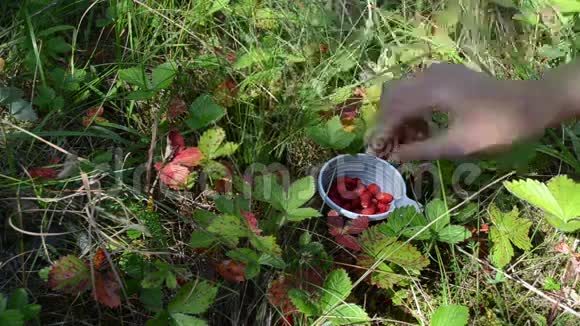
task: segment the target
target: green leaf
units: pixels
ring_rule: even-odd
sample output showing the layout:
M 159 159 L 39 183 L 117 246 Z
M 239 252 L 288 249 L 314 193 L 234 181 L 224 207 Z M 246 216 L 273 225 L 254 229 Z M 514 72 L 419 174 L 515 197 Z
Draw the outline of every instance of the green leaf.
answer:
M 21 312 L 23 316 L 24 320 L 30 320 L 35 318 L 40 314 L 41 310 L 41 306 L 38 304 L 28 304 L 20 309 Z
M 237 248 L 235 249 L 227 252 L 226 255 L 231 258 L 238 261 L 246 263 L 254 262 L 258 263 L 258 255 L 252 250 L 248 248 Z
M 219 179 L 227 176 L 228 174 L 227 168 L 221 163 L 217 161 L 211 160 L 205 160 L 202 162 L 203 168 L 203 172 L 207 174 L 212 180 L 217 179 Z
M 448 304 L 439 307 L 435 312 L 432 317 L 431 322 L 431 326 L 464 326 L 468 324 L 469 320 L 469 310 L 466 306 L 460 305 L 456 305 Z
M 209 232 L 199 231 L 194 231 L 192 234 L 190 242 L 190 246 L 195 249 L 200 248 L 206 248 L 210 247 L 214 244 L 217 239 L 214 235 L 207 233 Z
M 514 195 L 522 200 L 524 200 L 546 212 L 548 222 L 557 228 L 565 232 L 573 232 L 580 229 L 580 220 L 576 219 L 580 216 L 580 203 L 575 197 L 580 191 L 580 183 L 575 182 L 566 176 L 563 175 L 554 177 L 546 184 L 530 179 L 522 180 L 518 181 L 504 182 L 505 187 Z
M 437 235 L 437 240 L 440 241 L 452 244 L 455 244 L 463 241 L 466 239 L 470 238 L 472 234 L 465 227 L 456 225 L 448 225 L 441 230 Z
M 198 223 L 201 226 L 205 228 L 214 220 L 218 218 L 218 215 L 215 214 L 209 211 L 200 209 L 196 209 L 195 211 L 194 209 L 192 216 L 194 221 Z
M 305 291 L 298 289 L 290 289 L 288 292 L 288 296 L 292 302 L 300 312 L 307 316 L 314 316 L 319 315 L 319 309 L 318 307 Z
M 206 326 L 208 325 L 206 321 L 202 319 L 191 316 L 185 314 L 177 313 L 172 313 L 171 316 L 173 320 L 173 325 L 180 326 Z
M 216 150 L 214 154 L 214 158 L 216 158 L 233 155 L 237 150 L 239 148 L 239 144 L 238 144 L 231 142 L 226 142 Z
M 227 9 L 230 2 L 230 0 L 214 0 L 212 1 L 212 5 L 210 8 L 208 12 L 208 15 L 212 15 L 217 12 L 222 10 Z
M 168 272 L 167 270 L 160 270 L 162 271 L 151 272 L 147 273 L 141 283 L 141 286 L 148 289 L 153 288 L 160 288 L 165 280 L 166 276 Z
M 9 104 L 17 100 L 21 99 L 24 95 L 23 91 L 18 88 L 12 87 L 0 87 L 0 104 Z
M 346 132 L 343 127 L 339 117 L 335 116 L 324 124 L 307 128 L 308 135 L 317 143 L 322 146 L 338 150 L 346 148 L 357 136 L 353 133 Z
M 0 325 L 7 326 L 23 326 L 24 324 L 24 317 L 20 311 L 18 310 L 12 309 L 8 309 L 10 310 L 4 310 L 6 311 L 0 313 Z
M 282 251 L 280 247 L 276 242 L 276 238 L 273 236 L 259 236 L 251 233 L 250 238 L 251 243 L 259 252 L 271 254 L 275 256 L 282 256 Z
M 224 240 L 228 245 L 232 246 L 236 246 L 238 242 L 240 237 L 247 237 L 250 232 L 246 225 L 242 223 L 240 217 L 233 215 L 222 215 L 213 220 L 207 228 L 207 231 L 210 232 Z
M 71 51 L 71 45 L 66 42 L 63 37 L 55 37 L 50 39 L 45 43 L 48 51 L 55 55 L 63 54 L 68 52 Z
M 139 87 L 143 89 L 149 89 L 149 83 L 147 77 L 143 68 L 141 67 L 134 67 L 130 68 L 124 69 L 119 70 L 119 79 L 128 83 Z
M 20 99 L 19 99 L 12 102 L 7 105 L 9 109 L 11 115 L 16 119 L 22 121 L 34 121 L 38 119 L 36 112 L 34 111 L 30 102 Z
M 213 303 L 217 294 L 218 288 L 205 281 L 198 280 L 196 281 L 192 281 L 181 287 L 176 295 L 168 306 L 168 312 L 173 313 L 200 314 L 206 312 L 211 304 Z
M 313 176 L 308 176 L 298 180 L 291 184 L 288 190 L 287 197 L 287 201 L 286 205 L 287 209 L 294 209 L 299 207 L 303 205 L 313 197 L 315 193 L 315 184 Z
M 378 267 L 371 275 L 371 283 L 383 288 L 390 288 L 396 284 L 405 284 L 409 276 L 407 275 L 398 274 L 392 267 L 397 267 L 408 274 L 414 275 L 418 275 L 422 269 L 426 267 L 429 263 L 428 259 L 422 255 L 418 249 L 409 243 L 397 241 L 397 237 L 387 236 L 382 233 L 377 226 L 373 226 L 364 231 L 358 238 L 363 254 L 358 257 L 358 264 L 363 267 L 370 268 L 379 261 Z
M 547 291 L 559 291 L 561 288 L 561 284 L 555 280 L 556 279 L 550 277 L 546 277 L 545 279 L 545 283 L 544 284 L 543 289 Z
M 177 288 L 178 283 L 177 282 L 176 276 L 171 272 L 170 271 L 166 273 L 165 281 L 167 288 L 172 289 L 173 289 Z
M 341 305 L 340 305 L 331 311 L 326 318 L 333 325 L 360 325 L 367 324 L 370 320 L 368 315 L 363 308 L 355 304 L 346 303 Z
M 218 121 L 226 114 L 226 109 L 216 103 L 210 95 L 205 94 L 198 97 L 190 106 L 189 110 L 189 114 L 185 122 L 190 128 L 195 130 L 203 128 L 209 125 Z
M 344 269 L 336 269 L 329 273 L 326 278 L 323 287 L 321 296 L 319 301 L 320 303 L 320 308 L 323 313 L 328 313 L 338 304 L 344 301 L 350 294 L 352 287 L 352 283 L 347 273 Z
M 36 97 L 34 99 L 34 104 L 38 106 L 43 109 L 47 109 L 50 108 L 51 104 L 56 96 L 55 90 L 47 86 L 41 85 L 37 88 L 38 93 Z
M 528 235 L 529 229 L 532 223 L 528 219 L 519 218 L 519 211 L 515 206 L 512 211 L 508 213 L 501 212 L 495 205 L 491 205 L 489 210 L 491 219 L 494 225 L 489 228 L 489 237 L 493 244 L 490 254 L 492 263 L 499 268 L 502 268 L 510 262 L 514 254 L 512 244 L 521 249 L 526 251 L 531 249 L 532 245 Z
M 137 101 L 150 99 L 156 95 L 155 91 L 149 90 L 138 90 L 131 92 L 127 95 L 126 99 L 131 100 Z
M 90 271 L 85 263 L 75 256 L 71 255 L 67 255 L 56 261 L 49 272 L 48 283 L 49 287 L 55 290 L 61 290 L 66 293 L 74 294 L 83 292 L 90 288 L 91 284 L 90 279 Z
M 269 266 L 278 269 L 283 269 L 287 266 L 286 265 L 284 261 L 281 257 L 266 253 L 262 253 L 259 258 L 258 261 L 259 264 Z
M 386 222 L 378 225 L 377 229 L 386 236 L 393 237 L 403 236 L 408 238 L 412 237 L 427 224 L 426 218 L 412 206 L 406 206 L 395 209 L 389 216 Z M 432 238 L 431 234 L 428 229 L 413 239 L 419 240 L 427 240 Z
M 142 288 L 140 291 L 140 300 L 147 309 L 154 312 L 160 312 L 163 307 L 163 294 L 161 288 Z
M 309 218 L 314 217 L 321 216 L 320 212 L 318 210 L 311 208 L 307 207 L 309 208 L 297 208 L 288 210 L 287 213 L 288 220 L 295 222 L 299 222 Z
M 28 304 L 28 294 L 25 289 L 20 288 L 20 289 L 15 290 L 10 297 L 8 301 L 7 309 L 19 309 L 23 307 Z
M 460 224 L 464 224 L 468 222 L 473 219 L 473 218 L 478 211 L 480 206 L 476 203 L 470 202 L 465 205 L 454 218 L 454 220 Z
M 426 205 L 425 210 L 426 216 L 429 222 L 439 219 L 432 225 L 432 229 L 437 233 L 450 223 L 450 217 L 447 209 L 443 200 L 439 199 L 434 199 Z
M 152 84 L 153 84 L 151 88 L 158 90 L 166 89 L 170 87 L 173 82 L 176 75 L 177 69 L 174 63 L 168 62 L 160 65 L 153 69 L 152 74 Z
M 259 49 L 252 49 L 239 56 L 233 66 L 237 70 L 244 69 L 252 66 L 252 65 L 261 63 L 265 61 L 269 60 L 274 57 L 273 53 Z
M 286 195 L 282 187 L 276 180 L 275 175 L 271 174 L 259 176 L 254 179 L 255 185 L 252 194 L 257 200 L 265 202 L 270 204 L 275 209 L 280 211 L 284 211 L 286 206 Z
M 169 326 L 174 322 L 170 315 L 167 311 L 159 311 L 155 316 L 154 318 L 150 319 L 146 322 L 146 326 Z
M 216 157 L 216 153 L 222 143 L 225 139 L 226 135 L 224 130 L 220 128 L 215 128 L 207 130 L 203 133 L 199 141 L 198 146 L 200 150 L 204 155 L 205 158 L 209 159 L 213 159 Z

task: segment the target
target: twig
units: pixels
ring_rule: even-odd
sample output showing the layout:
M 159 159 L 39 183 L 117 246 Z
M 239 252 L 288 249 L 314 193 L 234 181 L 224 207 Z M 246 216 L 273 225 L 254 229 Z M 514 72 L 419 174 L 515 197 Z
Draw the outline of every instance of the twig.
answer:
M 150 147 L 148 153 L 148 159 L 146 169 L 146 174 L 145 193 L 149 193 L 150 188 L 151 184 L 151 174 L 153 167 L 153 161 L 156 144 L 157 135 L 159 120 L 158 114 L 156 112 L 154 119 L 154 123 L 152 132 L 151 141 Z

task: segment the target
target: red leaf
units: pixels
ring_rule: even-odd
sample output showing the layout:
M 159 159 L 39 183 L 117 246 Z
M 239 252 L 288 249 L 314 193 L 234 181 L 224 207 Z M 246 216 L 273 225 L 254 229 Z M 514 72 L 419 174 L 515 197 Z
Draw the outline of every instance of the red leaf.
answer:
M 237 58 L 236 57 L 236 53 L 232 51 L 231 51 L 227 53 L 226 56 L 227 61 L 229 61 L 231 63 L 235 62 Z
M 365 230 L 369 227 L 369 223 L 370 219 L 366 216 L 364 216 L 350 221 L 347 225 L 345 229 L 346 229 L 347 233 L 353 235 L 362 233 Z
M 174 152 L 178 152 L 180 151 L 186 147 L 185 140 L 181 133 L 177 130 L 174 129 L 169 132 L 168 139 L 169 142 L 172 150 L 176 151 Z
M 186 182 L 189 176 L 190 172 L 188 168 L 177 164 L 170 163 L 162 167 L 159 166 L 160 162 L 155 164 L 156 169 L 162 168 L 159 173 L 161 182 L 168 186 L 172 189 L 177 190 L 181 189 Z
M 59 172 L 57 170 L 49 168 L 33 168 L 28 170 L 28 172 L 32 178 L 53 179 L 57 178 Z
M 251 230 L 257 235 L 260 235 L 262 231 L 262 230 L 257 228 L 258 222 L 256 216 L 251 212 L 246 212 L 242 210 L 241 211 L 243 216 L 246 220 L 250 226 Z
M 225 260 L 216 265 L 216 271 L 226 280 L 233 283 L 240 283 L 245 281 L 245 263 L 238 263 L 234 261 L 230 260 Z
M 103 107 L 99 106 L 100 107 L 93 107 L 86 111 L 85 115 L 82 120 L 82 124 L 84 127 L 88 127 L 94 122 L 103 122 L 107 121 L 106 119 L 102 117 L 104 111 Z
M 105 270 L 109 267 L 109 263 L 105 252 L 102 248 L 99 247 L 96 252 L 93 258 L 93 265 L 96 270 L 101 271 Z
M 488 233 L 489 229 L 489 225 L 487 224 L 483 224 L 482 226 L 481 224 L 480 232 L 487 233 Z
M 171 120 L 175 119 L 187 112 L 187 104 L 181 98 L 177 97 L 171 101 L 169 108 L 168 115 Z
M 171 162 L 173 164 L 177 164 L 188 167 L 193 167 L 198 166 L 202 159 L 203 159 L 203 155 L 200 150 L 196 147 L 188 147 L 178 152 Z
M 75 294 L 83 292 L 89 289 L 91 285 L 90 278 L 90 272 L 85 263 L 75 256 L 69 255 L 63 257 L 56 261 L 49 271 L 48 280 L 48 286 L 54 290 L 61 290 L 66 293 Z
M 350 235 L 346 234 L 342 234 L 335 237 L 336 242 L 346 248 L 356 252 L 361 250 L 360 245 L 359 245 L 354 237 Z
M 115 308 L 121 305 L 120 295 L 119 294 L 120 286 L 116 279 L 114 273 L 111 271 L 104 273 L 96 272 L 94 283 L 95 281 L 95 287 L 93 293 L 96 300 L 100 303 L 110 308 Z
M 567 254 L 571 252 L 571 249 L 566 242 L 563 241 L 559 243 L 554 248 L 556 252 L 563 253 Z
M 272 281 L 268 289 L 267 293 L 267 297 L 270 303 L 274 306 L 279 307 L 283 314 L 288 314 L 296 309 L 289 298 L 288 294 L 289 288 L 295 287 L 290 280 L 282 275 L 276 280 Z
M 327 224 L 329 227 L 329 232 L 334 235 L 333 233 L 340 233 L 344 225 L 344 220 L 336 211 L 332 210 L 327 214 Z

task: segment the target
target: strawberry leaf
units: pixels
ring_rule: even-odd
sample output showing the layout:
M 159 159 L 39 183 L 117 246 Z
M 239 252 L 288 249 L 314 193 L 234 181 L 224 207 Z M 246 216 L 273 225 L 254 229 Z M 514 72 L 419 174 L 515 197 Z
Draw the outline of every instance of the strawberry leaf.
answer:
M 339 117 L 336 116 L 328 121 L 320 125 L 307 128 L 308 135 L 319 145 L 337 150 L 343 149 L 349 146 L 352 141 L 356 138 L 356 135 L 345 131 Z
M 469 309 L 462 305 L 458 305 L 446 304 L 448 305 L 443 305 L 438 308 L 433 315 L 431 321 L 431 326 L 464 326 L 468 324 L 469 320 Z
M 169 62 L 163 63 L 154 68 L 152 72 L 152 89 L 158 90 L 167 89 L 172 84 L 174 79 L 176 75 L 177 68 L 174 63 Z
M 128 83 L 139 87 L 143 89 L 149 89 L 149 82 L 144 70 L 143 67 L 133 67 L 131 68 L 123 69 L 119 70 L 119 79 Z
M 202 319 L 185 314 L 177 313 L 172 313 L 171 316 L 175 326 L 206 326 L 208 325 L 206 321 Z
M 250 239 L 250 243 L 260 252 L 270 254 L 276 256 L 281 256 L 282 250 L 276 242 L 276 238 L 273 236 L 260 236 L 251 234 Z
M 370 220 L 367 216 L 363 216 L 356 219 L 350 221 L 347 225 L 346 229 L 348 234 L 354 235 L 359 234 L 366 230 L 369 226 L 369 222 Z
M 187 167 L 194 167 L 200 164 L 201 160 L 203 159 L 203 155 L 200 150 L 196 147 L 188 147 L 178 152 L 171 162 L 173 164 L 178 164 Z
M 246 264 L 245 273 L 246 279 L 251 279 L 259 274 L 260 268 L 258 260 L 258 256 L 253 250 L 246 248 L 237 248 L 226 253 L 227 256 L 235 260 L 242 262 Z
M 308 207 L 304 207 L 306 208 L 298 208 L 290 209 L 285 213 L 287 213 L 287 217 L 289 221 L 299 222 L 312 217 L 316 217 L 321 215 L 319 211 L 315 209 Z
M 555 227 L 565 232 L 573 232 L 580 229 L 580 220 L 576 219 L 580 216 L 580 204 L 575 196 L 580 190 L 580 183 L 575 182 L 566 176 L 562 176 L 553 177 L 547 184 L 547 185 L 538 181 L 529 179 L 518 181 L 504 182 L 505 187 L 514 195 L 522 200 L 524 200 L 546 212 L 547 221 Z
M 344 269 L 336 269 L 329 273 L 326 278 L 323 287 L 319 303 L 320 308 L 323 313 L 328 313 L 339 303 L 343 302 L 350 294 L 352 287 L 352 283 L 347 273 Z
M 191 128 L 195 130 L 203 128 L 209 125 L 218 121 L 226 114 L 226 110 L 221 106 L 216 103 L 210 95 L 205 94 L 198 97 L 191 105 L 189 109 L 189 114 L 186 120 L 186 124 Z
M 111 271 L 104 273 L 96 272 L 94 283 L 94 296 L 97 301 L 102 304 L 110 308 L 116 308 L 121 305 L 120 294 L 119 295 L 120 286 L 116 279 L 114 273 Z
M 378 225 L 377 229 L 386 236 L 391 237 L 397 237 L 402 235 L 409 238 L 415 235 L 423 226 L 427 225 L 427 221 L 423 215 L 417 212 L 416 208 L 409 206 L 397 208 L 390 214 L 386 223 L 382 223 Z M 432 237 L 428 229 L 414 239 L 421 240 L 427 240 Z
M 370 319 L 367 313 L 359 306 L 355 304 L 346 303 L 338 306 L 336 308 L 329 312 L 326 318 L 333 325 L 362 325 L 368 323 Z
M 289 210 L 297 208 L 303 205 L 314 196 L 315 190 L 314 179 L 311 175 L 298 180 L 291 184 L 288 190 L 287 195 L 286 206 L 286 210 Z
M 455 244 L 463 241 L 466 239 L 470 238 L 472 234 L 465 227 L 456 225 L 448 225 L 440 230 L 437 236 L 437 240 L 440 241 L 452 244 Z
M 190 245 L 191 247 L 195 249 L 200 248 L 207 248 L 211 246 L 216 242 L 217 238 L 213 235 L 207 232 L 201 231 L 194 231 L 191 236 Z
M 174 325 L 179 326 L 206 326 L 208 325 L 206 321 L 202 319 L 185 314 L 178 313 L 174 313 L 170 315 L 173 321 L 174 321 Z
M 335 236 L 335 241 L 340 245 L 355 252 L 357 252 L 361 250 L 361 248 L 357 241 L 353 236 L 346 234 L 340 234 Z
M 435 199 L 430 202 L 426 205 L 425 210 L 426 216 L 429 222 L 437 220 L 431 227 L 431 229 L 438 233 L 440 231 L 446 226 L 450 223 L 450 217 L 445 204 L 443 200 L 439 199 Z
M 239 145 L 234 143 L 229 142 L 222 145 L 222 144 L 225 139 L 225 131 L 220 128 L 213 128 L 215 129 L 210 129 L 204 132 L 199 141 L 198 146 L 203 154 L 207 159 L 212 160 L 222 156 L 228 156 L 233 154 L 237 149 Z
M 298 289 L 290 289 L 288 292 L 288 296 L 296 308 L 302 313 L 307 316 L 315 316 L 319 314 L 319 308 L 313 301 L 305 291 Z
M 242 224 L 240 217 L 233 215 L 223 215 L 216 218 L 211 222 L 207 228 L 207 231 L 212 233 L 215 235 L 220 237 L 228 245 L 234 247 L 238 244 L 239 238 L 243 237 L 247 237 L 250 232 L 246 226 Z
M 397 241 L 396 237 L 387 236 L 380 232 L 378 226 L 373 226 L 364 231 L 359 238 L 359 242 L 363 255 L 358 257 L 358 264 L 364 267 L 371 268 L 378 262 L 378 269 L 371 274 L 371 283 L 384 288 L 390 288 L 395 284 L 400 283 L 410 276 L 398 274 L 393 268 L 395 267 L 412 275 L 418 275 L 422 269 L 426 267 L 429 262 L 427 258 L 423 256 L 417 248 L 408 243 Z
M 214 301 L 217 294 L 218 288 L 210 284 L 209 282 L 201 280 L 196 280 L 188 283 L 181 287 L 175 296 L 169 304 L 167 310 L 172 313 L 200 314 L 207 311 L 209 307 Z
M 188 168 L 178 164 L 170 163 L 162 167 L 156 164 L 156 168 L 160 168 L 159 175 L 160 181 L 170 188 L 176 190 L 180 190 L 186 185 L 190 172 Z
M 494 204 L 489 209 L 491 221 L 495 224 L 489 228 L 489 237 L 493 244 L 490 254 L 492 263 L 499 268 L 503 268 L 510 262 L 514 255 L 512 244 L 521 249 L 526 251 L 532 248 L 531 242 L 528 236 L 529 229 L 532 223 L 528 219 L 519 218 L 519 211 L 515 206 L 512 211 L 508 213 L 502 213 Z
M 246 280 L 245 273 L 246 264 L 237 262 L 230 260 L 225 260 L 216 265 L 216 271 L 226 280 L 233 283 L 240 283 Z
M 48 286 L 54 290 L 61 290 L 66 293 L 73 294 L 84 292 L 91 287 L 90 272 L 85 263 L 75 256 L 69 255 L 58 259 L 49 271 L 48 282 Z

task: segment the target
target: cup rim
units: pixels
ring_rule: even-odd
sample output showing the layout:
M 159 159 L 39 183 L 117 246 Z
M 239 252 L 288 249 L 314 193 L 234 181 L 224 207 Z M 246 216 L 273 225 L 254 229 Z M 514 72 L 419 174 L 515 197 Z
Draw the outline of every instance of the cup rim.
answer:
M 361 215 L 347 210 L 341 207 L 328 198 L 323 186 L 322 177 L 324 171 L 328 168 L 330 164 L 344 157 L 352 156 L 361 157 L 366 157 L 371 158 L 382 164 L 392 167 L 395 172 L 395 178 L 400 179 L 403 190 L 403 197 L 393 198 L 393 203 L 400 199 L 407 198 L 406 193 L 407 191 L 404 179 L 401 174 L 393 165 L 386 161 L 373 155 L 362 153 L 358 153 L 356 154 L 341 154 L 327 161 L 321 168 L 318 173 L 317 184 L 318 192 L 326 205 L 335 210 L 340 214 L 352 219 L 358 219 Z M 396 207 L 392 205 L 388 212 L 370 215 L 362 215 L 367 217 L 371 220 L 376 221 L 385 219 Z

